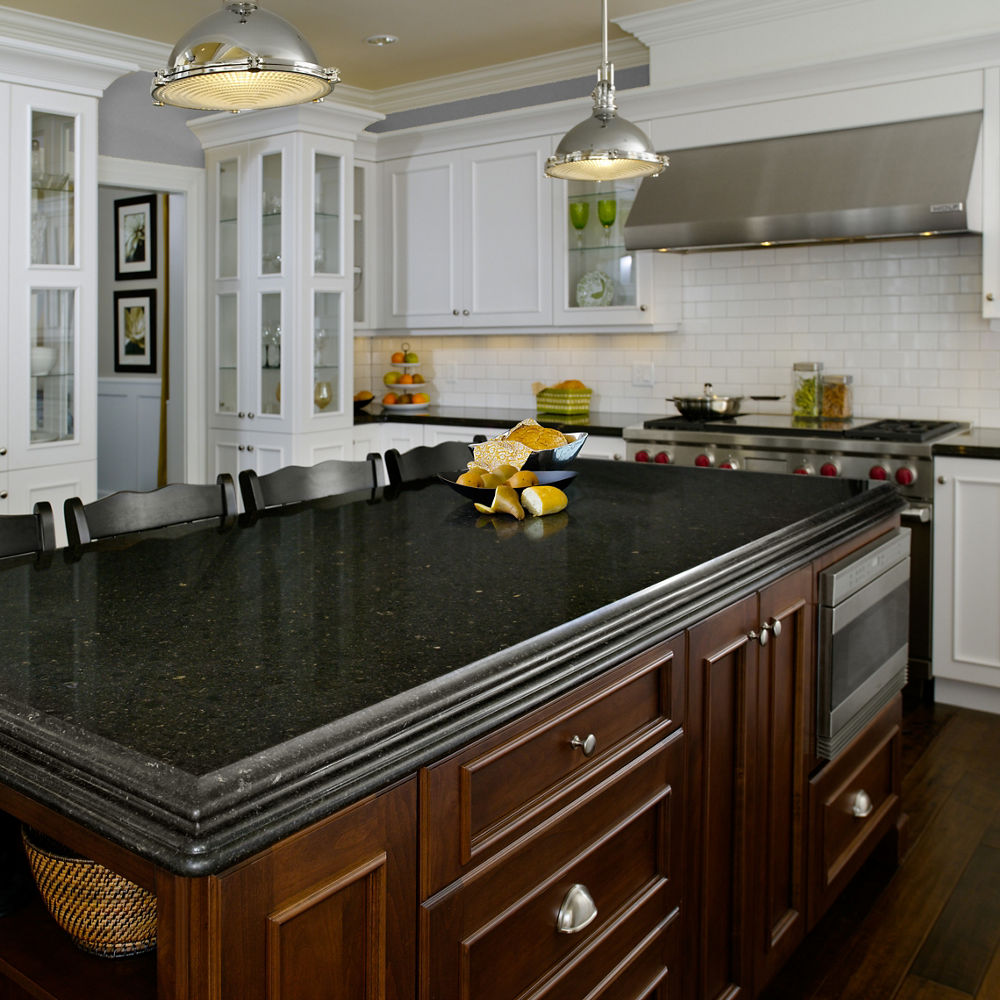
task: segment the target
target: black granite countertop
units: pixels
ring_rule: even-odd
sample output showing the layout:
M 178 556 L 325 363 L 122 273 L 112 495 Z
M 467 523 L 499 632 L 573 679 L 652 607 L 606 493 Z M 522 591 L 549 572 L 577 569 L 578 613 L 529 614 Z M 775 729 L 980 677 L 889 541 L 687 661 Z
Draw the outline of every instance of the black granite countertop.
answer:
M 621 437 L 625 427 L 641 424 L 646 418 L 636 414 L 593 411 L 584 415 L 537 414 L 533 409 L 507 409 L 476 406 L 428 406 L 425 411 L 387 410 L 375 402 L 355 414 L 355 424 L 389 421 L 494 428 L 500 430 L 512 427 L 529 415 L 545 426 L 603 436 Z
M 644 466 L 595 460 L 578 462 L 565 513 L 521 522 L 480 517 L 469 502 L 438 481 L 387 494 L 337 498 L 221 534 L 211 530 L 163 533 L 127 547 L 99 547 L 71 565 L 57 558 L 47 570 L 19 565 L 0 572 L 5 639 L 0 646 L 0 762 L 4 782 L 175 872 L 211 873 L 384 786 L 692 624 L 744 592 L 902 508 L 893 488 L 850 481 Z
M 969 430 L 955 434 L 940 442 L 933 444 L 933 456 L 967 457 L 1000 460 L 1000 428 L 980 428 L 974 427 Z

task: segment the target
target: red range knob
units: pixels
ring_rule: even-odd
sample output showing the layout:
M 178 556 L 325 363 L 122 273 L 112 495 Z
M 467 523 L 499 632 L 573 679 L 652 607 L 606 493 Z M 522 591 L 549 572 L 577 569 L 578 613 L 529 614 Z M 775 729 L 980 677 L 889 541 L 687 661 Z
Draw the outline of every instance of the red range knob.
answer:
M 810 475 L 814 472 L 811 466 L 805 465 L 807 466 L 801 466 L 793 470 L 793 474 L 800 475 Z
M 720 464 L 719 469 L 733 470 L 739 470 L 739 462 L 735 459 L 729 459 L 724 462 Z
M 869 478 L 873 480 L 884 481 L 888 480 L 889 476 L 889 469 L 883 465 L 875 465 L 869 471 Z
M 828 462 L 822 465 L 820 469 L 820 475 L 827 477 L 837 477 L 840 473 L 839 467 L 836 463 Z
M 659 464 L 670 464 L 671 460 L 670 455 L 665 451 L 660 451 L 654 456 L 653 461 Z
M 712 463 L 711 457 L 705 454 L 699 454 L 694 461 L 695 466 L 700 467 L 710 467 Z
M 902 486 L 910 486 L 916 481 L 916 471 L 911 467 L 905 466 L 897 469 L 895 476 L 896 482 Z
M 638 462 L 649 462 L 650 458 L 649 453 L 645 450 L 640 450 L 635 453 L 634 460 Z

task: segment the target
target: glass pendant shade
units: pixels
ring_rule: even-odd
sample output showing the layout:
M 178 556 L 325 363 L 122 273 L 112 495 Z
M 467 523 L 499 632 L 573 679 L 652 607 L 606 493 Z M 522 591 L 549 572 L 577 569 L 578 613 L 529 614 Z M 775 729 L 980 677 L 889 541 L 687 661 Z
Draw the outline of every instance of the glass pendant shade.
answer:
M 594 108 L 591 116 L 570 130 L 562 139 L 553 155 L 546 160 L 545 173 L 549 176 L 570 180 L 597 181 L 657 175 L 670 163 L 666 156 L 656 153 L 648 137 L 637 126 L 618 116 L 614 96 L 613 64 L 608 61 L 607 26 L 607 0 L 602 0 L 602 63 L 598 71 L 597 85 L 592 93 Z
M 151 91 L 153 102 L 191 109 L 236 111 L 286 106 L 321 100 L 331 92 L 339 77 L 339 70 L 319 66 L 314 51 L 289 22 L 251 2 L 227 4 L 195 25 L 177 43 L 171 53 L 168 67 L 154 75 Z

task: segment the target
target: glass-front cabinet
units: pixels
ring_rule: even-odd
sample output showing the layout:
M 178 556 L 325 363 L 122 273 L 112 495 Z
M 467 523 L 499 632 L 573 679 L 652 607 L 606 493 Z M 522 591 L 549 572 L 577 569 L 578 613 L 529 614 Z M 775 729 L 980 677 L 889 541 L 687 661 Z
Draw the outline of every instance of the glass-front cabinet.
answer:
M 227 116 L 211 116 L 191 124 L 205 147 L 209 207 L 213 221 L 209 259 L 212 267 L 209 351 L 210 391 L 210 450 L 215 466 L 209 474 L 252 467 L 261 472 L 279 456 L 284 463 L 309 465 L 321 459 L 331 434 L 353 424 L 351 317 L 353 313 L 353 144 L 343 139 L 288 125 L 322 117 L 315 109 L 283 109 L 257 114 L 244 127 L 256 137 L 237 142 L 242 125 Z
M 2 252 L 5 319 L 0 330 L 0 357 L 4 362 L 4 398 L 0 400 L 0 470 L 6 477 L 0 513 L 25 512 L 36 500 L 47 499 L 58 513 L 64 498 L 76 494 L 87 502 L 96 498 L 96 389 L 97 385 L 96 256 L 96 98 L 0 82 L 1 124 L 9 142 L 3 172 L 4 246 Z
M 638 178 L 605 182 L 560 182 L 561 195 L 555 197 L 556 277 L 556 322 L 573 322 L 590 325 L 649 324 L 653 319 L 648 255 L 626 250 L 624 242 L 624 226 L 638 190 Z

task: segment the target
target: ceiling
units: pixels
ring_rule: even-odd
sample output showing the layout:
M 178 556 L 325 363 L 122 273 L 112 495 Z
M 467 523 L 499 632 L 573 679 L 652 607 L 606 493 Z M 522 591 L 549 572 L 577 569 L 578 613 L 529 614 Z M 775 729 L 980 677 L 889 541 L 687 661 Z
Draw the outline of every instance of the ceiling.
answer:
M 534 59 L 565 50 L 594 45 L 594 72 L 600 60 L 601 6 L 599 0 L 504 0 L 298 0 L 264 0 L 260 5 L 292 22 L 313 47 L 322 65 L 338 67 L 345 86 L 375 91 L 523 59 Z M 221 6 L 219 0 L 172 0 L 168 3 L 130 2 L 114 0 L 5 0 L 5 6 L 163 43 L 169 47 L 194 24 Z M 609 0 L 609 20 L 665 7 L 687 0 Z M 387 33 L 400 38 L 393 46 L 377 47 L 366 43 L 366 37 Z M 624 32 L 611 23 L 608 40 L 624 37 Z M 516 89 L 519 84 L 515 77 L 506 89 Z

